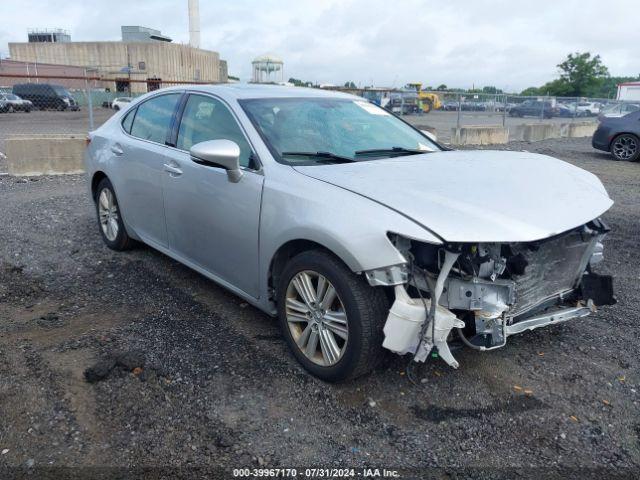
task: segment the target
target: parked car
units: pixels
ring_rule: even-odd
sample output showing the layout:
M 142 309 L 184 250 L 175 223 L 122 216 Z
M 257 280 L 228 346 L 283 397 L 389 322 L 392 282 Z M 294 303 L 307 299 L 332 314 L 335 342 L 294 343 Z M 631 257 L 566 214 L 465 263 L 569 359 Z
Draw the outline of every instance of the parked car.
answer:
M 578 117 L 586 117 L 595 116 L 599 114 L 602 107 L 602 104 L 595 102 L 570 102 L 565 104 L 569 110 L 573 112 L 573 116 Z
M 114 99 L 111 105 L 114 110 L 119 110 L 128 106 L 132 100 L 132 98 L 128 97 L 119 97 Z
M 582 113 L 586 116 L 597 116 L 600 112 L 601 108 L 601 104 L 597 102 L 578 102 L 577 107 L 577 111 Z
M 616 160 L 640 161 L 640 111 L 636 111 L 621 117 L 611 117 L 603 118 L 594 134 L 592 138 L 592 146 L 597 149 L 607 151 L 611 153 Z
M 382 347 L 423 362 L 433 349 L 453 368 L 459 366 L 448 347 L 454 328 L 464 344 L 481 351 L 503 346 L 513 334 L 589 315 L 595 306 L 614 303 L 611 277 L 598 275 L 588 267 L 602 259 L 602 240 L 609 228 L 598 218 L 613 205 L 599 178 L 587 171 L 548 156 L 524 152 L 490 151 L 449 151 L 391 113 L 359 97 L 331 91 L 260 85 L 170 87 L 141 96 L 89 135 L 85 164 L 101 237 L 110 249 L 125 250 L 140 240 L 214 280 L 265 312 L 278 317 L 284 337 L 295 357 L 311 373 L 331 382 L 354 377 L 369 371 L 382 356 Z
M 629 103 L 625 102 L 621 103 L 609 105 L 603 108 L 598 116 L 598 120 L 602 121 L 606 118 L 618 118 L 623 117 L 630 113 L 640 110 L 640 104 L 634 103 Z
M 458 101 L 457 101 L 448 100 L 443 102 L 442 106 L 442 110 L 449 111 L 454 111 L 458 110 Z
M 551 102 L 532 100 L 527 100 L 515 106 L 514 106 L 509 109 L 509 115 L 515 117 L 533 116 L 537 117 L 552 118 L 553 116 L 557 116 L 558 112 L 557 108 L 553 106 Z
M 59 85 L 39 83 L 29 83 L 25 84 L 17 84 L 13 86 L 13 94 L 31 102 L 34 107 L 42 110 L 46 109 L 65 110 L 79 110 L 79 106 L 68 90 Z
M 10 113 L 17 111 L 29 112 L 33 109 L 33 104 L 28 100 L 22 99 L 16 95 L 9 93 L 0 94 L 0 96 L 4 102 L 3 111 Z
M 567 104 L 557 103 L 556 106 L 556 116 L 561 117 L 569 118 L 573 118 L 579 116 L 575 109 L 576 108 L 571 108 L 571 106 Z

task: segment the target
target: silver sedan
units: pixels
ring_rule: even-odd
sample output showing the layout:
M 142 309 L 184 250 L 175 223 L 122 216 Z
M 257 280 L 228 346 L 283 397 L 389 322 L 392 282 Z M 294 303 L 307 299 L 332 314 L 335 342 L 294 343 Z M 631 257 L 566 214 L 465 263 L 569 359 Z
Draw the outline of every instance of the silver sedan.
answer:
M 448 346 L 454 340 L 481 351 L 501 347 L 510 335 L 589 314 L 596 304 L 613 304 L 611 278 L 595 274 L 590 267 L 602 258 L 602 240 L 608 229 L 599 218 L 613 204 L 600 181 L 590 173 L 550 157 L 523 152 L 451 151 L 389 112 L 359 97 L 313 89 L 249 85 L 222 85 L 162 89 L 134 100 L 89 136 L 86 165 L 101 235 L 108 248 L 124 250 L 141 241 L 221 284 L 264 312 L 278 317 L 285 338 L 296 358 L 307 370 L 325 380 L 338 381 L 367 373 L 381 357 L 382 347 L 420 362 L 436 353 L 453 368 L 459 367 Z

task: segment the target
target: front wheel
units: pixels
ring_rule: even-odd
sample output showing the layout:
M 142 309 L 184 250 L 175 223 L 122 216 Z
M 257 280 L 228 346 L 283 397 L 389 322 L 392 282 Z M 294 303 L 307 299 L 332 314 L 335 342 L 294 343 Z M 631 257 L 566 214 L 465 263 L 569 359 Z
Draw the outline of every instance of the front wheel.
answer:
M 357 377 L 370 371 L 381 357 L 383 334 L 383 325 L 388 312 L 388 301 L 382 289 L 371 287 L 362 276 L 354 274 L 338 259 L 328 252 L 313 250 L 299 254 L 289 261 L 281 275 L 277 292 L 279 322 L 284 336 L 293 354 L 306 370 L 325 381 L 335 382 Z
M 123 222 L 120 208 L 112 185 L 108 178 L 104 178 L 100 182 L 96 191 L 96 196 L 95 200 L 97 216 L 101 235 L 105 244 L 110 248 L 117 251 L 122 251 L 130 249 L 135 242 L 128 236 Z

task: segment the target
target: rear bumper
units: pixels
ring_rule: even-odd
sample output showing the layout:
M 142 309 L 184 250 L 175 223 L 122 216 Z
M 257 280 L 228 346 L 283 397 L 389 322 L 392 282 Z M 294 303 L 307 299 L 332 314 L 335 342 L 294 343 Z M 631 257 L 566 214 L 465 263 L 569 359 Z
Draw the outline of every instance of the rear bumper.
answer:
M 610 137 L 609 130 L 604 128 L 600 126 L 594 133 L 592 140 L 592 144 L 593 148 L 604 151 L 610 151 Z

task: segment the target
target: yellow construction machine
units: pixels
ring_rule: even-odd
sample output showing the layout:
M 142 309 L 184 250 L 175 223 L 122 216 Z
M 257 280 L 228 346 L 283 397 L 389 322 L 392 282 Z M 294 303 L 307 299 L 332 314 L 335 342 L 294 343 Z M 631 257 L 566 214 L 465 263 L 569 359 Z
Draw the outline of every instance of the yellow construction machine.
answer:
M 405 88 L 414 90 L 417 92 L 420 102 L 423 113 L 428 113 L 434 109 L 438 109 L 442 108 L 442 104 L 440 99 L 437 94 L 427 92 L 422 90 L 422 83 L 408 83 Z

